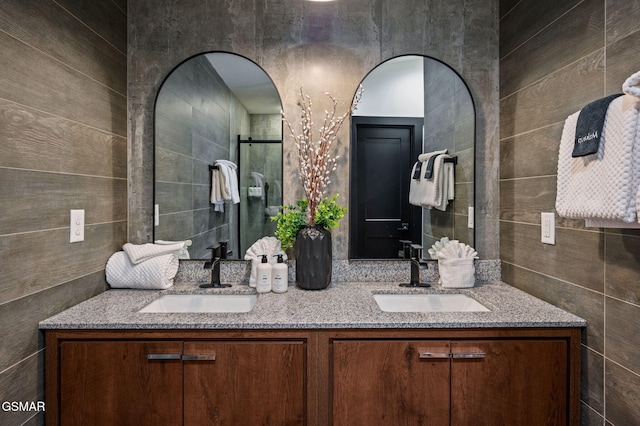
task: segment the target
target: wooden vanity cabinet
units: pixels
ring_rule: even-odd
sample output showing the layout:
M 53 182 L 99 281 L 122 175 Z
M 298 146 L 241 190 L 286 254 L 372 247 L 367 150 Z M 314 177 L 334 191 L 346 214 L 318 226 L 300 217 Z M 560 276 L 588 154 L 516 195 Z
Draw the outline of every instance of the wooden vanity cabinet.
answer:
M 579 424 L 580 328 L 504 329 L 440 329 L 240 330 L 182 330 L 160 331 L 122 330 L 46 330 L 46 425 L 111 425 L 115 424 L 152 425 L 336 425 L 469 425 L 550 426 Z
M 304 344 L 300 342 L 244 341 L 246 342 L 185 342 L 183 367 L 184 389 L 184 425 L 261 425 L 265 424 L 282 425 L 301 425 L 305 423 L 306 394 L 305 389 L 305 373 L 306 357 Z
M 182 333 L 155 338 L 155 333 L 122 332 L 116 333 L 67 333 L 54 341 L 54 332 L 47 332 L 47 425 L 232 425 L 236 424 L 251 425 L 269 424 L 280 425 L 300 425 L 306 423 L 307 377 L 306 339 L 275 338 L 270 332 L 266 338 L 238 338 L 237 333 L 208 335 L 212 339 L 194 340 L 179 338 Z
M 514 330 L 441 331 L 385 332 L 369 332 L 332 334 L 327 339 L 331 373 L 329 377 L 331 420 L 327 423 L 336 426 L 405 424 L 428 425 L 491 425 L 530 426 L 579 425 L 579 387 L 580 337 L 579 330 Z M 458 338 L 441 339 L 446 336 Z
M 60 394 L 59 417 L 55 419 L 50 418 L 49 413 L 58 411 L 53 407 L 47 406 L 47 424 L 76 425 L 89 425 L 162 424 L 169 425 L 182 423 L 182 367 L 180 357 L 182 350 L 182 342 L 126 341 L 63 341 L 59 347 L 59 390 Z M 157 355 L 157 359 L 148 359 L 147 355 Z

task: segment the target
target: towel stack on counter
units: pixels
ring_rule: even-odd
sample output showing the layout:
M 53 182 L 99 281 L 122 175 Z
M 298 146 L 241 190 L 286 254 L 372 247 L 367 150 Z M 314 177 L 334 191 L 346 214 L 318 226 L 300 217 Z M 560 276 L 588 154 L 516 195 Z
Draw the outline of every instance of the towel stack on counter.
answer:
M 567 118 L 564 125 L 558 159 L 556 210 L 559 216 L 577 219 L 585 219 L 586 227 L 640 228 L 638 206 L 640 206 L 640 113 L 640 71 L 627 79 L 623 85 L 624 94 L 612 95 L 591 103 Z
M 447 150 L 443 150 L 422 154 L 418 156 L 418 160 L 414 165 L 412 169 L 411 175 L 409 199 L 410 204 L 430 209 L 434 208 L 438 210 L 445 211 L 449 201 L 453 200 L 455 195 L 454 164 L 449 162 L 445 162 L 445 159 L 454 158 L 447 154 Z
M 238 187 L 237 164 L 227 160 L 217 160 L 214 166 L 211 170 L 211 190 L 210 201 L 214 206 L 214 210 L 220 212 L 224 212 L 224 202 L 229 201 L 236 205 L 240 200 Z
M 457 240 L 449 240 L 446 236 L 433 245 L 429 251 L 430 254 L 438 259 L 439 284 L 443 287 L 458 288 L 466 288 L 475 286 L 475 273 L 474 260 L 478 258 L 476 250 L 467 244 L 462 243 Z
M 165 289 L 172 286 L 179 266 L 178 256 L 186 247 L 187 241 L 170 244 L 148 244 L 136 245 L 129 243 L 124 244 L 121 251 L 114 253 L 107 262 L 105 271 L 107 283 L 113 288 L 158 289 Z

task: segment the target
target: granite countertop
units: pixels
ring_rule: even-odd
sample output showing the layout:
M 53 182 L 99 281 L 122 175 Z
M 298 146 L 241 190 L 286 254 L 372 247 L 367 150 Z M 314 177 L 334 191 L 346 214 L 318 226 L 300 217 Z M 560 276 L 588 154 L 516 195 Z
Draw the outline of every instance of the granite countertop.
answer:
M 334 282 L 327 289 L 316 291 L 301 290 L 290 284 L 288 292 L 281 294 L 272 293 L 258 294 L 256 307 L 249 313 L 139 313 L 138 311 L 160 296 L 166 294 L 255 294 L 255 290 L 245 284 L 236 284 L 226 289 L 200 289 L 196 282 L 180 282 L 169 289 L 161 291 L 112 289 L 39 323 L 41 329 L 298 329 L 365 328 L 487 328 L 510 327 L 585 327 L 585 320 L 549 304 L 498 280 L 478 282 L 475 287 L 466 289 L 444 289 L 437 286 L 417 289 L 400 287 L 394 282 Z M 372 296 L 377 293 L 460 293 L 469 295 L 491 310 L 488 312 L 408 313 L 382 312 Z

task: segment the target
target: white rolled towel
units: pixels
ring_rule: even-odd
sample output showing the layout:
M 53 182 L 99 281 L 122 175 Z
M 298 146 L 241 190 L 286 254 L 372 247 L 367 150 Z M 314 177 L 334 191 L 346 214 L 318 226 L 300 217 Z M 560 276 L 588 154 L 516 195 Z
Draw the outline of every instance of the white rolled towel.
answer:
M 120 251 L 113 254 L 109 259 L 106 265 L 106 281 L 113 288 L 150 289 L 167 289 L 173 285 L 175 276 L 178 270 L 179 262 L 177 257 L 173 253 L 157 256 L 137 264 L 132 263 L 128 255 L 124 251 Z
M 184 242 L 179 242 L 172 244 L 157 244 L 149 243 L 137 245 L 130 243 L 125 243 L 122 248 L 125 253 L 126 253 L 133 264 L 137 264 L 154 257 L 173 253 L 177 253 L 183 250 L 185 245 Z
M 629 95 L 634 96 L 640 98 L 640 71 L 633 74 L 623 83 L 622 88 L 623 92 Z

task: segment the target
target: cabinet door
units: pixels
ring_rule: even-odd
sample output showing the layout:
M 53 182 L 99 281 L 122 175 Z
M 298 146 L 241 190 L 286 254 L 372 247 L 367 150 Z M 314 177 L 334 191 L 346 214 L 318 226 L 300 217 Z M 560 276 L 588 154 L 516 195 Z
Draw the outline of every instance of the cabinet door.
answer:
M 563 340 L 493 340 L 489 341 L 452 342 L 452 424 L 457 426 L 470 425 L 517 425 L 546 426 L 567 424 L 568 396 L 568 354 L 567 343 Z M 474 354 L 485 357 L 465 358 L 463 354 Z
M 60 424 L 65 425 L 170 425 L 180 424 L 182 420 L 182 363 L 180 356 L 182 349 L 182 342 L 163 342 L 119 341 L 98 342 L 94 341 L 68 341 L 60 344 Z
M 184 425 L 256 425 L 261 424 L 284 425 L 300 425 L 305 423 L 306 377 L 306 345 L 300 341 L 241 341 L 239 342 L 185 342 L 183 359 L 184 379 Z
M 376 341 L 334 340 L 332 344 L 332 410 L 333 424 L 349 426 L 358 425 L 449 425 L 449 412 L 450 400 L 449 383 L 450 373 L 449 342 L 429 342 L 382 340 Z

